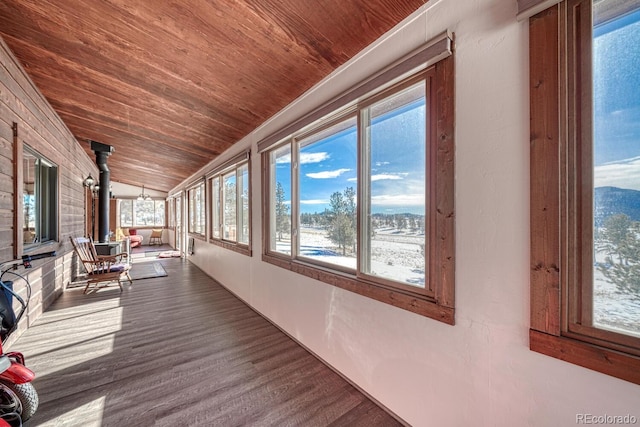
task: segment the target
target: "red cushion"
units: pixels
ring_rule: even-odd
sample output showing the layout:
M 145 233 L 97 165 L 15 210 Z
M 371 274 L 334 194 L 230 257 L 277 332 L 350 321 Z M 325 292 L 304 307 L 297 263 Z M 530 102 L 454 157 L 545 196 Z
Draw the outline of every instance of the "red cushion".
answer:
M 137 230 L 135 229 L 129 229 L 129 235 L 137 235 Z

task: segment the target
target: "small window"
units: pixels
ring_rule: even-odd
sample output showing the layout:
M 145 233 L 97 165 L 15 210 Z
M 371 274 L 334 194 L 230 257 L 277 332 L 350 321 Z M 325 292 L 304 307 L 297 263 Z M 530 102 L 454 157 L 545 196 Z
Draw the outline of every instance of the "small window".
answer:
M 23 228 L 22 232 L 23 240 L 23 249 L 27 250 L 40 244 L 58 239 L 58 191 L 57 187 L 58 175 L 58 167 L 33 150 L 25 146 L 23 154 Z
M 242 154 L 225 165 L 221 170 L 210 175 L 211 201 L 211 225 L 212 229 L 211 242 L 241 253 L 250 254 L 249 244 L 250 240 L 250 224 L 249 165 L 246 154 Z
M 205 215 L 205 186 L 203 182 L 188 190 L 188 207 L 189 211 L 188 214 L 189 218 L 188 227 L 188 233 L 204 237 L 206 232 Z

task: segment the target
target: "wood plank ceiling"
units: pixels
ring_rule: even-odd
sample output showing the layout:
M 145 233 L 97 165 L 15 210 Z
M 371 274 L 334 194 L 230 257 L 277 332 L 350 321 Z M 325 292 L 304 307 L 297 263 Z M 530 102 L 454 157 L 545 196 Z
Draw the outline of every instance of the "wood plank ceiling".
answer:
M 113 181 L 164 191 L 168 191 L 246 135 L 418 8 L 428 0 L 234 0 L 1 0 L 0 5 L 0 34 L 22 64 L 29 75 L 91 157 L 95 158 L 86 140 L 92 139 L 114 146 L 115 151 L 108 161 Z

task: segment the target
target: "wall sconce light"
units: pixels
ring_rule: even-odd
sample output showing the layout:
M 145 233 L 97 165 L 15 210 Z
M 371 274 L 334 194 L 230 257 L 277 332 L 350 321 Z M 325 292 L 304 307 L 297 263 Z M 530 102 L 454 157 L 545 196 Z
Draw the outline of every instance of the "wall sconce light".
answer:
M 90 175 L 83 181 L 83 185 L 86 187 L 87 187 L 91 188 L 95 182 L 94 178 Z
M 138 201 L 147 201 L 151 200 L 151 196 L 149 194 L 145 194 L 144 188 L 144 184 L 142 187 L 142 192 L 137 198 Z

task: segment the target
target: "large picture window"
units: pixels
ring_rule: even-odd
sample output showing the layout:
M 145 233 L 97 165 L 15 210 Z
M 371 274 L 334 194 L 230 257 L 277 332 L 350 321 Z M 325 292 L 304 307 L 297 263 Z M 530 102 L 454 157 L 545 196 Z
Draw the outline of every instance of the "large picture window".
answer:
M 640 384 L 640 216 L 636 207 L 640 200 L 640 87 L 637 77 L 640 73 L 640 1 L 566 0 L 530 19 L 531 87 L 531 252 L 533 269 L 531 275 L 531 349 Z
M 453 324 L 453 118 L 452 57 L 447 57 L 408 78 L 370 90 L 369 94 L 337 110 L 329 110 L 324 117 L 295 132 L 263 153 L 265 192 L 264 204 L 265 234 L 264 259 L 268 262 L 406 309 Z
M 250 254 L 249 246 L 250 240 L 250 222 L 249 163 L 246 152 L 223 165 L 222 169 L 213 173 L 209 178 L 211 193 L 211 242 L 245 254 Z
M 22 188 L 23 228 L 22 227 L 23 249 L 27 250 L 42 243 L 58 240 L 58 167 L 33 150 L 25 146 L 23 152 L 22 172 L 23 180 Z
M 123 199 L 119 201 L 120 227 L 161 227 L 165 226 L 165 217 L 166 202 L 163 200 L 137 200 Z

